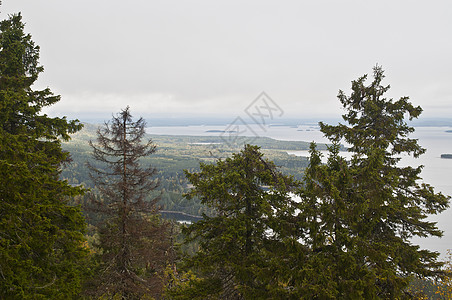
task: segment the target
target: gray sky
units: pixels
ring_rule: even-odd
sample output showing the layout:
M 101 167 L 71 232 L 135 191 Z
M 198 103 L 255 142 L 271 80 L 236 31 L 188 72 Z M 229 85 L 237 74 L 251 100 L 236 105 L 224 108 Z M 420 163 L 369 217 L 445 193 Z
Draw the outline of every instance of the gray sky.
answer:
M 37 87 L 49 87 L 57 94 L 61 94 L 62 100 L 48 111 L 54 114 L 83 115 L 87 113 L 99 113 L 108 117 L 130 104 L 132 113 L 164 116 L 223 115 L 243 115 L 243 110 L 264 90 L 282 109 L 286 117 L 312 118 L 319 117 L 339 117 L 342 111 L 336 96 L 339 89 L 349 91 L 351 81 L 366 73 L 370 73 L 377 62 L 386 70 L 386 83 L 392 85 L 388 97 L 410 96 L 412 103 L 424 107 L 424 117 L 452 117 L 452 4 L 451 0 L 437 1 L 365 1 L 361 0 L 275 1 L 215 1 L 83 0 L 73 1 L 51 0 L 4 0 L 0 8 L 2 20 L 10 13 L 22 12 L 27 31 L 41 48 L 41 63 L 45 68 Z

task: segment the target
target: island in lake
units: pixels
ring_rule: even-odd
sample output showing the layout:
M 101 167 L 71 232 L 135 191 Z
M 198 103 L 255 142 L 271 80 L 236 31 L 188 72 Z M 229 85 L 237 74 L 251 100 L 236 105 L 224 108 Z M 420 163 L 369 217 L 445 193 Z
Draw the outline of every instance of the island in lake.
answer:
M 204 132 L 208 133 L 238 133 L 237 131 L 231 130 L 208 130 Z
M 452 159 L 452 154 L 441 154 L 441 158 L 446 159 Z

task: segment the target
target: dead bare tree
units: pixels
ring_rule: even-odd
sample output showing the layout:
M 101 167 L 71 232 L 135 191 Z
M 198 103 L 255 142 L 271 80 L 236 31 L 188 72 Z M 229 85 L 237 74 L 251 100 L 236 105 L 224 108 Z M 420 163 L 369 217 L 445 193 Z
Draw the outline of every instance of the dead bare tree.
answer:
M 153 177 L 157 171 L 151 166 L 143 168 L 139 160 L 152 154 L 156 151 L 156 146 L 149 140 L 144 142 L 145 128 L 146 122 L 141 118 L 134 123 L 128 107 L 98 130 L 96 143 L 90 142 L 93 152 L 94 162 L 89 165 L 91 177 L 102 196 L 93 206 L 103 220 L 99 228 L 99 239 L 98 243 L 100 267 L 89 289 L 95 296 L 120 297 L 127 299 L 141 298 L 143 295 L 159 298 L 163 287 L 163 274 L 167 261 L 170 246 L 169 225 L 160 218 L 156 204 L 159 198 L 150 196 L 159 183 Z

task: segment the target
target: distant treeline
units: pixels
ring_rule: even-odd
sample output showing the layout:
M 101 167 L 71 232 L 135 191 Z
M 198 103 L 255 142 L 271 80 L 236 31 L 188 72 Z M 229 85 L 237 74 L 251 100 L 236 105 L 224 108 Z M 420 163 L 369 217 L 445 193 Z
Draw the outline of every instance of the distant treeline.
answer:
M 157 146 L 156 153 L 142 160 L 142 164 L 150 164 L 156 168 L 158 172 L 155 179 L 159 181 L 160 203 L 163 210 L 180 212 L 197 216 L 208 212 L 207 208 L 201 205 L 199 201 L 188 201 L 182 196 L 189 191 L 188 182 L 185 177 L 184 170 L 191 172 L 199 171 L 199 162 L 209 162 L 213 163 L 219 158 L 225 158 L 238 151 L 242 148 L 245 137 L 238 138 L 233 145 L 228 144 L 219 136 L 192 136 L 178 135 L 174 136 L 162 135 L 147 135 Z M 61 177 L 73 185 L 83 185 L 95 193 L 97 192 L 92 183 L 86 163 L 91 160 L 91 148 L 87 142 L 96 140 L 96 132 L 99 125 L 85 123 L 81 131 L 72 136 L 72 140 L 63 144 L 63 150 L 70 152 L 72 161 L 63 168 Z M 298 180 L 302 179 L 304 170 L 308 164 L 307 158 L 288 155 L 285 151 L 309 150 L 309 143 L 301 141 L 284 141 L 276 140 L 266 137 L 257 137 L 253 142 L 262 149 L 263 153 L 278 166 L 283 173 L 294 176 Z M 319 149 L 326 149 L 326 145 L 320 143 Z

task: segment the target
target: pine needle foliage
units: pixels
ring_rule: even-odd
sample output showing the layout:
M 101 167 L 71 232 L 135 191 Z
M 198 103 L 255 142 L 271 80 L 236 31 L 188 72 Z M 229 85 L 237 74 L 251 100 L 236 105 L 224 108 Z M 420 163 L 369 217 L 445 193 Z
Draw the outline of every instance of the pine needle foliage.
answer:
M 70 140 L 70 134 L 80 130 L 82 126 L 77 120 L 69 121 L 64 118 L 52 118 L 42 113 L 42 109 L 59 101 L 60 97 L 53 94 L 49 88 L 42 90 L 33 90 L 33 85 L 44 68 L 39 63 L 39 47 L 34 44 L 30 34 L 25 34 L 21 14 L 15 14 L 0 23 L 0 299 L 68 299 L 78 294 L 85 271 L 88 252 L 84 245 L 85 222 L 79 208 L 68 205 L 69 197 L 79 195 L 84 191 L 78 187 L 72 187 L 65 181 L 59 179 L 61 167 L 70 160 L 69 153 L 62 151 L 61 140 Z
M 352 82 L 352 91 L 350 97 L 340 90 L 338 97 L 346 112 L 343 116 L 345 124 L 331 125 L 320 123 L 321 131 L 335 144 L 331 147 L 327 163 L 321 164 L 321 155 L 312 144 L 310 162 L 300 194 L 298 221 L 300 242 L 308 249 L 292 278 L 296 288 L 312 298 L 367 299 L 397 299 L 411 297 L 405 292 L 412 276 L 434 278 L 442 275 L 441 264 L 438 260 L 439 253 L 420 248 L 410 240 L 414 237 L 441 237 L 442 233 L 427 216 L 445 211 L 449 204 L 449 197 L 434 191 L 433 187 L 423 182 L 421 176 L 422 167 L 402 166 L 398 164 L 403 154 L 417 157 L 425 152 L 415 139 L 407 137 L 415 130 L 405 121 L 418 117 L 423 110 L 410 104 L 408 96 L 395 101 L 384 96 L 390 87 L 382 85 L 384 73 L 380 65 L 373 69 L 373 81 L 366 86 L 367 74 Z M 352 158 L 348 161 L 339 156 L 338 142 L 348 143 Z
M 280 235 L 284 224 L 282 215 L 289 215 L 288 211 L 291 201 L 290 191 L 294 188 L 294 181 L 291 177 L 281 174 L 273 163 L 265 159 L 257 146 L 246 145 L 242 151 L 224 160 L 219 160 L 214 164 L 200 164 L 200 172 L 194 173 L 186 172 L 187 177 L 193 187 L 187 198 L 199 197 L 203 203 L 215 211 L 215 216 L 206 216 L 201 220 L 189 226 L 184 232 L 187 236 L 187 241 L 198 240 L 201 249 L 185 262 L 198 277 L 183 288 L 179 288 L 173 295 L 175 299 L 188 299 L 189 295 L 197 295 L 198 299 L 265 299 L 277 291 L 281 284 L 276 271 L 284 255 L 284 244 Z

